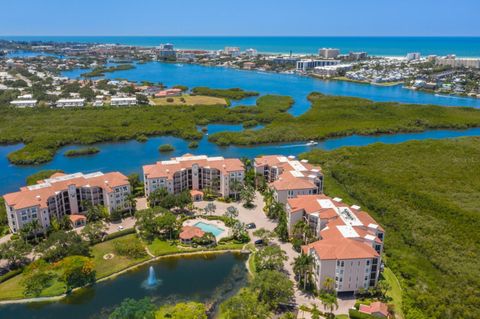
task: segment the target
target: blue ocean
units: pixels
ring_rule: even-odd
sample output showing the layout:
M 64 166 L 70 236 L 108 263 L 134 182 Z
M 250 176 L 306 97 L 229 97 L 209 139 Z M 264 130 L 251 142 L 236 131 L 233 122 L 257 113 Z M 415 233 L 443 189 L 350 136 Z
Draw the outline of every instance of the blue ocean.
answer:
M 112 43 L 143 46 L 156 46 L 162 43 L 173 43 L 179 49 L 198 49 L 215 50 L 222 49 L 226 46 L 238 46 L 243 50 L 249 48 L 256 48 L 259 52 L 270 53 L 292 53 L 296 54 L 307 53 L 317 53 L 319 48 L 326 47 L 339 48 L 343 54 L 352 51 L 365 51 L 372 55 L 393 56 L 403 56 L 410 52 L 419 52 L 423 55 L 441 55 L 454 54 L 465 57 L 480 57 L 480 37 L 282 37 L 267 37 L 261 36 L 255 37 L 205 36 L 84 36 L 0 36 L 1 40 L 43 41 L 97 43 Z

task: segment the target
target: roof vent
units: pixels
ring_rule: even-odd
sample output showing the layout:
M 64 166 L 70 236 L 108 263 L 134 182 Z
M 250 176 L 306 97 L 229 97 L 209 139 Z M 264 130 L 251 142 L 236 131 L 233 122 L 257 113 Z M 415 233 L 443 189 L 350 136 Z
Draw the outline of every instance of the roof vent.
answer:
M 334 199 L 333 197 L 333 201 L 340 202 L 342 201 L 342 199 L 337 197 L 335 197 Z
M 40 201 L 41 200 L 41 196 L 39 194 L 38 196 L 37 194 L 36 199 Z
M 304 163 L 308 163 L 308 160 L 304 159 L 302 159 L 301 162 Z
M 287 159 L 293 159 L 291 160 L 295 159 L 295 156 L 291 155 L 287 157 L 289 158 Z

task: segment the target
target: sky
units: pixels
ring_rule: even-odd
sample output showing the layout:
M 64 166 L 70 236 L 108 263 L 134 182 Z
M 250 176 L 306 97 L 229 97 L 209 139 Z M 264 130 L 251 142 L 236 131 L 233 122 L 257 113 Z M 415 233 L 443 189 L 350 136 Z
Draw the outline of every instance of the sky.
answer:
M 480 36 L 480 0 L 328 0 L 229 0 L 72 0 L 0 0 L 0 35 L 148 35 L 193 36 L 198 35 L 239 36 L 375 36 Z

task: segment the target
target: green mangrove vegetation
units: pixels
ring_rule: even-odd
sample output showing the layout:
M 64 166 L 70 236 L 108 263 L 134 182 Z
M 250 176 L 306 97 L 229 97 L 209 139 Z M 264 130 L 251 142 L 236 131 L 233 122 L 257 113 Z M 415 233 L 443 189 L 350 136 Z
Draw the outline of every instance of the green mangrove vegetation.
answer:
M 444 128 L 463 129 L 480 125 L 480 110 L 462 107 L 445 107 L 426 105 L 403 104 L 390 102 L 375 102 L 365 99 L 350 97 L 330 96 L 317 93 L 311 93 L 308 98 L 312 105 L 308 111 L 297 117 L 287 114 L 272 114 L 271 122 L 262 129 L 253 131 L 233 132 L 222 132 L 210 135 L 209 140 L 221 145 L 235 144 L 240 145 L 248 145 L 266 143 L 295 141 L 316 140 L 355 134 L 366 135 L 422 131 L 428 129 L 437 129 Z
M 19 109 L 0 107 L 0 144 L 23 143 L 24 147 L 7 155 L 10 162 L 19 165 L 33 165 L 50 161 L 61 146 L 72 144 L 90 144 L 107 141 L 118 141 L 134 139 L 143 139 L 148 136 L 169 135 L 190 140 L 200 140 L 204 134 L 197 127 L 215 123 L 242 124 L 247 127 L 258 124 L 266 125 L 263 129 L 238 132 L 223 132 L 210 135 L 209 140 L 220 145 L 237 144 L 244 145 L 276 142 L 299 141 L 357 134 L 370 134 L 408 132 L 445 128 L 460 129 L 480 126 L 480 110 L 470 108 L 373 102 L 369 100 L 347 97 L 327 96 L 312 92 L 309 98 L 313 106 L 303 115 L 296 117 L 287 112 L 293 103 L 292 97 L 268 95 L 257 98 L 256 106 L 242 106 L 230 107 L 219 105 L 180 105 L 140 106 L 125 108 L 106 107 L 98 108 L 56 109 L 43 108 Z
M 197 95 L 202 95 L 216 97 L 225 98 L 233 100 L 240 100 L 249 97 L 255 96 L 259 96 L 258 92 L 249 91 L 245 91 L 239 88 L 221 89 L 216 89 L 205 87 L 196 87 L 192 89 L 192 94 Z
M 350 147 L 328 152 L 319 150 L 312 151 L 301 156 L 321 165 L 326 177 L 326 193 L 341 197 L 347 202 L 358 204 L 368 211 L 386 228 L 385 245 L 385 263 L 398 277 L 402 290 L 402 308 L 405 318 L 480 318 L 480 269 L 477 262 L 480 257 L 480 218 L 480 137 L 456 139 L 416 141 L 394 145 L 376 144 L 365 147 Z
M 270 122 L 273 116 L 279 116 L 288 110 L 293 101 L 289 96 L 261 96 L 257 101 L 257 106 L 240 106 L 232 108 L 221 105 L 196 105 L 140 106 L 125 108 L 108 107 L 96 108 L 54 109 L 45 108 L 23 109 L 18 109 L 7 107 L 0 107 L 0 144 L 25 143 L 23 148 L 8 155 L 8 159 L 13 163 L 19 165 L 33 165 L 50 161 L 61 146 L 72 144 L 91 144 L 104 141 L 118 141 L 134 139 L 157 135 L 170 135 L 191 140 L 199 140 L 204 134 L 198 130 L 197 126 L 204 126 L 210 123 L 227 123 L 236 124 L 255 119 L 262 123 Z
M 175 150 L 175 148 L 170 144 L 164 144 L 160 146 L 159 147 L 159 152 L 171 152 Z
M 88 147 L 84 148 L 71 150 L 66 151 L 64 154 L 65 156 L 70 157 L 74 157 L 90 155 L 96 154 L 100 152 L 100 149 L 96 147 Z
M 98 67 L 89 72 L 87 72 L 80 75 L 83 77 L 89 78 L 94 77 L 100 77 L 105 75 L 105 73 L 110 73 L 118 71 L 134 69 L 135 67 L 134 65 L 130 64 L 120 64 L 120 65 L 108 67 Z

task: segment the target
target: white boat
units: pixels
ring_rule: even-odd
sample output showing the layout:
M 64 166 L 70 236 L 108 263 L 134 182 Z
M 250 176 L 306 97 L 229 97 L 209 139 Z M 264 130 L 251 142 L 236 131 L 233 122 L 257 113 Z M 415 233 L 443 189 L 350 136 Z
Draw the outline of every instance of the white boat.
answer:
M 305 145 L 309 146 L 313 146 L 318 144 L 318 142 L 312 140 L 306 143 L 308 144 Z

